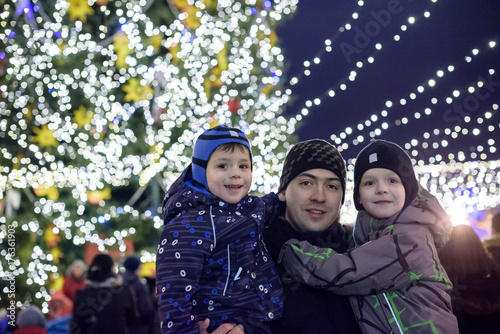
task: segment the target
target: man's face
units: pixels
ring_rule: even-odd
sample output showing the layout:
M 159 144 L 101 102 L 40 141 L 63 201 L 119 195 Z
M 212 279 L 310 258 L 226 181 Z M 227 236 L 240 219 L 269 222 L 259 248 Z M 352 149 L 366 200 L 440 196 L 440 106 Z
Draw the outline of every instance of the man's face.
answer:
M 327 229 L 339 216 L 343 192 L 340 179 L 336 174 L 328 170 L 322 169 L 312 169 L 304 172 L 295 177 L 279 195 L 280 200 L 286 202 L 286 218 L 295 229 L 299 231 L 321 231 Z

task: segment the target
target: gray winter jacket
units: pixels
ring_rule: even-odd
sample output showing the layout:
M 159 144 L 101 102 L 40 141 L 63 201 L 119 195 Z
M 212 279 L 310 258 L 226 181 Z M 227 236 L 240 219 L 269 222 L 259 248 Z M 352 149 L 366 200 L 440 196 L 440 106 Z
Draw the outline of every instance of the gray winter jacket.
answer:
M 356 247 L 345 254 L 335 253 L 332 249 L 315 247 L 304 241 L 291 240 L 283 247 L 280 260 L 285 266 L 288 273 L 300 281 L 312 286 L 325 289 L 340 295 L 349 295 L 352 307 L 361 329 L 365 333 L 458 333 L 457 320 L 452 313 L 449 293 L 452 287 L 449 279 L 438 259 L 436 248 L 440 248 L 448 241 L 451 231 L 451 222 L 436 198 L 422 188 L 417 197 L 410 206 L 393 216 L 383 219 L 377 219 L 370 216 L 364 211 L 359 211 L 353 234 Z

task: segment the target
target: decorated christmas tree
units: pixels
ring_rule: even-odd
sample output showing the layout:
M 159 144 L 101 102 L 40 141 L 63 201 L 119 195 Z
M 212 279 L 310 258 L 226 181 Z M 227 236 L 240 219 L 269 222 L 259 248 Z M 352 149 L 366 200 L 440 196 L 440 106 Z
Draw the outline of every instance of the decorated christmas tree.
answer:
M 207 128 L 220 124 L 242 128 L 251 141 L 254 157 L 254 192 L 264 193 L 275 189 L 281 162 L 289 145 L 297 140 L 292 136 L 298 121 L 282 116 L 282 108 L 289 96 L 281 91 L 281 80 L 284 60 L 277 42 L 276 25 L 295 11 L 296 1 L 226 0 L 68 0 L 42 1 L 41 0 L 0 1 L 3 8 L 0 18 L 0 202 L 0 239 L 5 246 L 1 249 L 2 306 L 27 302 L 40 305 L 46 312 L 51 289 L 59 288 L 66 266 L 77 258 L 87 258 L 99 251 L 108 251 L 117 259 L 131 253 L 139 254 L 143 262 L 153 261 L 162 221 L 160 209 L 164 191 L 188 164 L 196 137 Z

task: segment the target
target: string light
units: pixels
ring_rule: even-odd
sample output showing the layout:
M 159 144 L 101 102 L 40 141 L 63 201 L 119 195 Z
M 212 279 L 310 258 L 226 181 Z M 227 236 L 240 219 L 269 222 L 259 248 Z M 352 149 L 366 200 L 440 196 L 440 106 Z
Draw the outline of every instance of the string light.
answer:
M 328 97 L 333 98 L 335 95 L 335 90 L 339 89 L 343 91 L 347 89 L 349 82 L 354 82 L 357 74 L 356 70 L 351 70 L 350 75 L 326 89 L 325 92 L 314 99 L 321 102 L 322 99 Z M 340 38 L 342 33 L 351 30 L 352 26 L 351 23 L 347 22 L 335 32 L 332 38 L 325 40 L 325 50 L 320 50 L 314 59 L 318 59 L 316 65 L 320 63 L 319 59 L 327 52 L 332 52 L 332 40 L 335 42 Z M 382 42 L 371 40 L 374 44 L 375 51 L 367 57 L 364 63 L 360 60 L 356 62 L 356 67 L 363 68 L 364 64 L 372 64 L 375 62 L 375 58 L 382 52 L 383 47 Z M 311 75 L 310 61 L 305 61 L 304 64 L 305 69 L 302 75 L 295 77 L 290 80 L 290 84 L 292 87 L 298 84 L 303 77 Z M 304 116 L 310 115 L 310 107 L 313 105 L 306 102 L 305 107 L 301 108 L 301 114 L 296 116 L 298 121 L 302 120 L 303 115 Z M 412 25 L 418 20 L 413 16 L 411 16 L 406 19 Z M 425 18 L 430 18 L 430 12 L 426 9 L 421 16 Z M 359 19 L 359 13 L 356 11 L 351 14 L 352 19 Z M 377 20 L 367 23 L 374 23 L 373 27 L 378 27 L 378 32 L 381 28 Z M 408 31 L 408 25 L 401 25 L 401 31 L 404 32 Z M 397 42 L 402 38 L 398 33 L 392 39 Z M 290 88 L 286 90 L 286 95 L 292 95 L 294 89 Z M 358 7 L 360 8 L 364 6 L 364 2 L 358 1 Z M 375 33 L 373 39 L 379 37 L 380 33 Z M 369 15 L 374 15 L 372 10 Z M 390 16 L 392 14 L 388 12 Z M 367 29 L 370 27 L 364 27 Z
M 443 79 L 447 73 L 455 71 L 455 66 L 450 64 L 446 67 L 447 71 L 438 70 L 436 73 L 437 78 L 429 78 L 426 82 L 428 87 L 436 87 L 439 81 Z M 371 125 L 375 125 L 377 122 L 382 121 L 389 115 L 388 109 L 392 108 L 394 104 L 392 101 L 386 101 L 386 108 L 379 112 L 382 118 L 378 118 L 377 116 L 372 116 Z M 341 145 L 347 137 L 341 133 L 339 136 L 332 134 L 330 139 L 334 140 L 337 145 Z M 447 103 L 451 104 L 454 98 L 457 98 L 463 93 L 455 89 L 452 93 L 453 97 L 447 97 Z M 424 94 L 426 84 L 424 83 L 415 88 L 418 94 Z M 365 127 L 361 125 L 368 120 L 361 121 L 355 128 L 359 130 L 358 132 L 364 131 Z M 407 95 L 410 101 L 415 101 L 418 95 L 412 92 Z M 400 100 L 400 105 L 405 105 L 409 101 L 403 96 Z M 430 116 L 432 108 L 428 107 L 424 109 L 424 114 Z M 415 113 L 413 117 L 417 119 L 424 116 L 420 113 Z M 489 70 L 489 75 L 493 75 L 495 72 L 494 68 Z M 355 145 L 359 144 L 354 140 L 351 142 Z M 470 87 L 469 87 L 468 91 L 475 89 Z M 431 101 L 438 98 L 432 97 Z M 346 129 L 351 129 L 351 127 L 347 127 Z M 477 51 L 475 56 L 477 56 Z M 489 45 L 491 45 L 490 41 Z
M 487 106 L 479 106 L 468 116 L 460 120 L 458 128 L 441 129 L 435 128 L 429 122 L 429 129 L 424 133 L 418 134 L 403 145 L 416 160 L 418 176 L 424 187 L 430 188 L 438 197 L 455 223 L 464 220 L 471 213 L 497 206 L 499 202 L 498 191 L 498 161 L 487 161 L 497 150 L 497 134 L 500 129 L 498 121 L 498 105 L 495 101 Z M 416 112 L 404 113 L 405 108 L 410 111 L 416 101 L 424 96 L 432 95 L 435 90 L 429 88 L 438 88 L 451 73 L 458 71 L 467 71 L 466 67 L 481 61 L 480 56 L 490 56 L 496 45 L 495 41 L 490 41 L 487 48 L 474 48 L 458 62 L 436 70 L 435 75 L 404 96 L 387 101 L 383 109 L 354 125 L 346 126 L 343 132 L 332 134 L 331 138 L 341 152 L 351 149 L 370 138 L 382 136 L 384 132 L 396 126 L 405 127 L 413 126 L 416 120 L 426 121 L 437 114 L 437 104 L 445 103 L 451 108 L 456 104 L 468 103 L 464 100 L 482 88 L 483 82 L 480 76 L 475 84 L 454 89 L 446 96 L 430 96 L 427 106 Z M 299 108 L 300 112 L 296 117 L 298 121 L 310 116 L 314 116 L 313 107 L 322 104 L 327 97 L 333 99 L 343 91 L 347 91 L 358 75 L 367 65 L 374 64 L 376 56 L 387 49 L 388 41 L 375 41 L 376 37 L 371 41 L 374 46 L 373 53 L 364 59 L 352 61 L 353 66 L 344 78 L 328 88 L 320 95 L 309 99 Z M 398 42 L 409 28 L 425 22 L 431 16 L 430 7 L 438 1 L 433 1 L 420 16 L 411 15 L 389 42 Z M 450 146 L 453 142 L 469 140 L 472 136 L 481 136 L 482 145 L 471 146 L 470 152 L 448 150 L 447 156 L 441 156 L 437 148 Z M 303 73 L 291 79 L 289 83 L 291 87 L 285 92 L 290 95 L 294 94 L 294 87 L 306 79 L 314 80 L 314 70 L 322 68 L 315 67 L 312 61 L 308 60 L 304 62 Z M 333 50 L 332 45 L 337 42 L 339 34 L 352 30 L 355 24 L 347 23 L 334 34 L 334 38 L 325 40 L 324 47 L 315 57 L 320 57 Z M 456 177 L 451 170 L 467 169 L 472 175 L 489 175 L 484 177 L 485 182 L 474 184 L 470 181 L 462 182 L 463 177 Z M 356 213 L 351 202 L 347 200 L 342 209 L 342 220 L 346 223 L 353 223 Z M 352 167 L 355 159 L 349 159 L 348 163 L 351 170 L 346 198 L 350 198 L 349 191 L 352 191 Z M 395 121 L 391 117 L 396 108 L 401 115 Z M 423 169 L 432 170 L 432 178 L 421 171 Z M 495 68 L 490 68 L 487 75 L 492 77 L 495 73 Z M 352 18 L 359 19 L 363 13 L 353 13 Z M 479 160 L 484 162 L 466 162 L 469 160 Z M 459 217 L 456 212 L 466 213 Z M 487 93 L 483 86 L 482 93 Z
M 369 137 L 381 136 L 383 132 L 389 129 L 389 125 L 387 119 L 394 104 L 392 101 L 386 101 L 386 108 L 379 112 L 380 117 L 375 114 L 368 120 L 362 121 L 355 127 L 347 127 L 343 132 L 338 135 L 332 134 L 331 139 L 343 150 L 349 149 L 350 145 L 346 142 L 349 138 L 357 135 L 357 137 L 351 140 L 352 145 L 356 146 L 364 142 L 365 138 L 362 134 L 367 132 L 368 128 L 377 126 L 378 122 L 383 122 L 380 127 L 375 129 L 368 133 Z M 472 94 L 483 86 L 483 81 L 477 81 L 475 86 L 463 87 L 462 91 L 454 89 L 449 97 L 444 98 L 447 104 L 451 105 L 457 98 L 462 97 L 468 94 Z M 446 72 L 441 70 L 436 71 L 436 77 L 428 79 L 428 87 L 435 87 L 449 73 L 455 71 L 458 67 L 448 64 Z M 413 92 L 407 95 L 409 100 L 404 97 L 400 98 L 399 105 L 412 109 L 410 103 L 416 102 L 418 96 Z M 423 117 L 431 116 L 433 107 L 428 105 L 422 112 L 414 112 L 413 119 L 419 119 Z M 409 119 L 404 117 L 393 122 L 397 126 L 401 126 L 408 125 Z M 428 162 L 433 163 L 437 161 L 436 156 L 427 156 L 428 161 L 419 160 L 418 163 L 423 164 Z M 417 87 L 416 91 L 421 95 L 426 91 L 424 83 Z M 479 49 L 474 49 L 471 53 L 475 56 L 479 56 Z M 488 151 L 494 152 L 496 149 L 493 145 L 489 145 Z M 491 110 L 496 111 L 498 108 L 498 104 L 492 104 Z M 489 69 L 488 74 L 491 76 L 495 74 L 495 69 Z M 477 117 L 478 122 L 484 122 L 482 115 Z M 487 154 L 483 153 L 480 158 L 483 160 L 487 159 Z M 428 152 L 427 147 L 421 147 L 419 151 Z M 431 103 L 439 99 L 436 97 L 430 97 Z M 491 111 L 485 111 L 484 115 L 491 115 Z M 451 139 L 452 140 L 458 139 L 455 133 Z M 434 142 L 435 152 L 439 144 Z M 472 153 L 471 158 L 474 159 L 479 158 Z M 404 144 L 407 149 L 411 146 L 407 143 Z M 484 52 L 491 50 L 492 43 L 488 43 L 491 47 Z M 475 123 L 470 121 L 465 123 L 472 125 Z M 466 130 L 461 132 L 464 136 L 467 134 Z M 464 65 L 468 65 L 470 62 L 465 61 Z M 440 130 L 435 128 L 431 133 Z M 445 133 L 446 137 L 451 133 Z M 427 139 L 425 134 L 421 135 Z M 424 145 L 427 142 L 421 141 Z M 490 116 L 489 121 L 493 121 Z M 464 103 L 468 102 L 464 99 Z M 495 128 L 494 124 L 491 125 Z

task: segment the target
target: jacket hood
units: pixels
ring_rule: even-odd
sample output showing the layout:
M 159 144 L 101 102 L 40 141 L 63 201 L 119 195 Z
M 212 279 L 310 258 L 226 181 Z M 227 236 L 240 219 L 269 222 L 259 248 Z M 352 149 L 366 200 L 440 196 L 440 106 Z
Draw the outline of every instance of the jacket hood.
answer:
M 112 288 L 120 286 L 124 285 L 123 284 L 123 278 L 119 275 L 114 275 L 113 273 L 113 276 L 107 278 L 102 281 L 95 281 L 87 280 L 86 284 L 86 288 Z
M 396 223 L 401 224 L 418 224 L 426 226 L 430 230 L 433 237 L 436 248 L 442 248 L 449 240 L 451 233 L 452 223 L 448 216 L 436 198 L 425 189 L 420 186 L 418 194 L 414 201 L 408 207 L 388 218 L 377 219 L 371 216 L 364 210 L 359 211 L 354 230 L 354 239 L 357 244 L 362 244 L 370 240 L 369 236 L 383 228 L 390 226 Z

